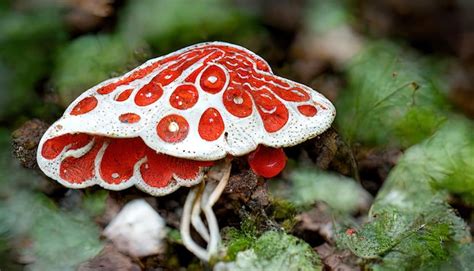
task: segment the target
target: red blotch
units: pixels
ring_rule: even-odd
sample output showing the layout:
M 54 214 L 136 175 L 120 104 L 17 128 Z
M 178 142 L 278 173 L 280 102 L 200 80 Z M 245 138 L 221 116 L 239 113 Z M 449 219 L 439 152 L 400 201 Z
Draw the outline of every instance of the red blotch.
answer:
M 96 137 L 94 145 L 92 149 L 84 155 L 78 158 L 74 157 L 68 157 L 63 160 L 60 165 L 60 170 L 59 174 L 62 179 L 66 181 L 71 183 L 80 184 L 84 182 L 93 178 L 95 174 L 95 159 L 97 154 L 101 148 L 103 144 L 103 139 Z
M 285 168 L 287 159 L 285 154 L 282 148 L 273 148 L 259 145 L 255 151 L 248 155 L 248 161 L 251 168 L 257 175 L 262 176 L 266 178 L 270 178 L 277 175 Z
M 243 118 L 251 115 L 253 110 L 253 105 L 251 96 L 245 91 L 241 89 L 237 89 L 230 87 L 223 93 L 223 103 L 226 109 L 233 115 L 237 117 Z
M 134 98 L 135 103 L 139 106 L 146 106 L 151 104 L 157 101 L 163 94 L 163 90 L 161 86 L 155 78 L 154 78 L 147 84 L 140 89 L 135 96 L 135 100 Z
M 169 185 L 173 179 L 173 175 L 181 179 L 189 180 L 193 180 L 198 177 L 201 167 L 211 166 L 214 162 L 196 161 L 178 158 L 163 154 L 156 153 L 156 152 L 150 149 L 147 152 L 147 162 L 140 166 L 140 171 L 142 178 L 146 184 L 156 188 L 163 188 Z
M 104 152 L 100 165 L 100 174 L 102 179 L 109 184 L 119 184 L 128 180 L 133 176 L 134 170 L 134 165 L 145 156 L 145 150 L 148 148 L 140 138 L 131 138 L 125 139 L 112 139 Z
M 209 93 L 214 94 L 215 94 L 221 91 L 226 83 L 227 79 L 226 80 L 226 75 L 223 69 L 220 67 L 216 65 L 209 65 L 203 72 L 200 79 L 200 85 L 203 90 Z
M 192 72 L 187 78 L 186 76 L 185 82 L 191 83 L 195 83 L 197 78 L 197 77 L 200 73 L 200 72 L 207 66 L 203 65 L 201 66 L 197 69 Z
M 119 80 L 118 82 L 112 83 L 111 84 L 100 87 L 97 91 L 97 93 L 102 94 L 100 95 L 105 95 L 110 93 L 114 91 L 117 87 L 121 85 L 121 83 Z
M 97 106 L 98 102 L 96 98 L 92 96 L 90 96 L 83 99 L 74 106 L 70 113 L 72 115 L 81 115 L 87 113 L 91 111 Z
M 208 108 L 202 115 L 199 122 L 198 130 L 199 134 L 204 140 L 209 141 L 213 141 L 217 139 L 221 136 L 224 131 L 225 125 L 224 127 L 224 122 L 218 110 L 214 108 Z
M 98 89 L 97 92 L 100 94 L 106 94 L 110 93 L 116 89 L 119 86 L 128 84 L 133 81 L 139 79 L 143 78 L 159 67 L 163 64 L 171 61 L 176 60 L 177 56 L 175 55 L 173 56 L 167 57 L 153 63 L 152 64 L 140 69 L 138 69 L 134 71 L 129 75 L 121 78 L 117 81 L 108 85 L 106 85 Z
M 175 80 L 182 72 L 183 71 L 175 71 L 168 68 L 167 69 L 163 71 L 153 78 L 153 81 L 159 82 L 162 86 L 165 86 L 169 84 Z
M 125 90 L 118 95 L 115 99 L 117 101 L 121 102 L 127 100 L 129 98 L 133 91 L 133 89 L 129 89 Z
M 161 119 L 156 128 L 158 136 L 164 141 L 170 143 L 176 143 L 181 141 L 185 139 L 189 131 L 189 125 L 185 118 L 179 115 L 175 114 L 171 114 Z
M 198 100 L 199 96 L 198 92 L 195 86 L 193 85 L 179 85 L 173 92 L 170 97 L 169 103 L 170 101 L 170 103 L 174 108 L 182 110 L 190 108 L 196 104 Z
M 289 116 L 288 110 L 285 105 L 278 100 L 273 94 L 266 90 L 261 90 L 257 92 L 255 91 L 251 92 L 257 106 L 257 110 L 258 110 L 263 122 L 265 130 L 270 133 L 275 132 L 279 130 L 287 123 Z
M 270 87 L 270 89 L 277 95 L 283 99 L 287 101 L 297 102 L 301 102 L 309 100 L 310 98 L 309 94 L 307 93 L 303 90 L 298 88 L 286 89 L 274 86 Z
M 60 136 L 49 139 L 44 143 L 41 151 L 41 155 L 45 158 L 50 160 L 56 158 L 67 146 L 67 150 L 72 150 L 81 148 L 88 144 L 91 140 L 91 136 L 84 134 L 66 134 L 61 136 Z
M 297 107 L 299 112 L 304 115 L 310 117 L 315 116 L 317 113 L 317 108 L 311 105 L 301 105 Z
M 258 69 L 263 71 L 270 72 L 271 69 L 270 68 L 268 65 L 268 64 L 261 60 L 258 59 L 256 60 L 257 66 Z
M 128 124 L 139 122 L 141 118 L 138 114 L 132 113 L 126 113 L 119 116 L 119 120 L 123 123 L 130 123 Z

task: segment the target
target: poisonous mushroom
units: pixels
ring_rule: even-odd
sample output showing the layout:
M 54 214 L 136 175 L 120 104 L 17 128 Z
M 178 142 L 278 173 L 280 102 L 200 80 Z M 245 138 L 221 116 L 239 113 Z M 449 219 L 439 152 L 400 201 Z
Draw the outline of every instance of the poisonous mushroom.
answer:
M 217 251 L 220 240 L 219 229 L 212 207 L 222 192 L 230 176 L 231 157 L 248 155 L 249 165 L 256 174 L 268 178 L 275 176 L 285 167 L 286 157 L 282 148 L 295 145 L 320 134 L 330 126 L 335 116 L 335 110 L 332 104 L 319 93 L 306 86 L 275 75 L 265 60 L 243 47 L 221 42 L 210 42 L 195 45 L 149 61 L 120 77 L 107 80 L 84 92 L 67 108 L 63 116 L 50 127 L 40 141 L 37 156 L 38 164 L 44 173 L 69 188 L 83 188 L 97 184 L 106 189 L 120 190 L 135 186 L 147 193 L 156 196 L 169 194 L 182 186 L 192 187 L 185 202 L 180 229 L 185 246 L 201 259 L 207 260 Z M 218 183 L 208 181 L 204 187 L 206 169 L 223 165 L 222 178 Z M 191 224 L 207 243 L 206 248 L 201 247 L 191 238 L 190 231 Z M 201 220 L 202 211 L 208 226 Z

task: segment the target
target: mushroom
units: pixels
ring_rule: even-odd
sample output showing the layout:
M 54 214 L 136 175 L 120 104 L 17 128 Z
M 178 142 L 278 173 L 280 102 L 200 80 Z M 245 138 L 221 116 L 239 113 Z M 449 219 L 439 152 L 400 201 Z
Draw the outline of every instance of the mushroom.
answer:
M 197 256 L 206 261 L 217 252 L 220 240 L 218 224 L 212 208 L 226 185 L 230 174 L 232 157 L 248 155 L 249 165 L 256 174 L 269 179 L 282 171 L 286 163 L 286 157 L 282 148 L 295 145 L 320 134 L 330 126 L 335 116 L 335 108 L 324 96 L 308 87 L 273 74 L 270 67 L 265 60 L 243 47 L 223 42 L 210 42 L 194 45 L 149 61 L 120 77 L 107 80 L 91 88 L 78 97 L 66 110 L 63 116 L 50 127 L 40 141 L 37 156 L 39 166 L 44 173 L 69 188 L 84 188 L 96 184 L 109 190 L 120 190 L 135 186 L 147 193 L 156 196 L 167 195 L 182 186 L 191 187 L 184 206 L 180 229 L 184 245 Z M 218 183 L 205 179 L 207 169 L 221 167 L 222 176 Z M 204 249 L 191 238 L 190 230 L 191 225 L 208 244 Z M 202 211 L 207 222 L 207 228 L 201 217 Z

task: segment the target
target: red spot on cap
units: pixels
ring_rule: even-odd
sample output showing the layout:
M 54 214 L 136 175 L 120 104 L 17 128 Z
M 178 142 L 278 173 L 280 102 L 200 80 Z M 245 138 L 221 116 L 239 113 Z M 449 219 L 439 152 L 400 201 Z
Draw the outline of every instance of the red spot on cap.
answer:
M 146 146 L 140 138 L 126 138 L 122 139 L 112 139 L 104 152 L 100 165 L 100 174 L 102 179 L 109 184 L 119 184 L 130 179 L 134 173 L 134 165 L 145 156 Z
M 153 78 L 153 81 L 159 82 L 162 86 L 165 86 L 169 84 L 175 80 L 182 72 L 183 71 L 177 71 L 169 69 L 166 69 Z
M 266 178 L 270 178 L 277 175 L 285 168 L 287 159 L 283 149 L 279 148 L 273 148 L 259 145 L 255 151 L 248 155 L 248 161 L 251 168 L 257 175 L 262 176 Z
M 139 121 L 140 121 L 141 117 L 137 114 L 133 113 L 126 113 L 119 116 L 119 120 L 123 123 L 135 123 Z
M 163 90 L 160 84 L 158 83 L 153 79 L 153 80 L 144 86 L 139 90 L 135 96 L 135 103 L 139 106 L 146 106 L 151 104 L 157 101 L 163 94 Z
M 90 97 L 87 97 L 78 102 L 71 111 L 70 114 L 73 115 L 81 115 L 87 113 L 91 111 L 97 106 L 98 102 L 96 98 L 92 96 L 88 96 Z
M 223 103 L 226 109 L 233 115 L 237 117 L 243 118 L 252 115 L 253 105 L 251 96 L 245 91 L 241 89 L 229 88 L 223 93 Z
M 203 72 L 200 79 L 200 85 L 203 90 L 209 93 L 214 94 L 215 94 L 221 91 L 226 83 L 227 79 L 226 80 L 226 75 L 223 69 L 220 67 L 216 65 L 209 65 Z
M 117 101 L 121 102 L 127 100 L 129 98 L 133 91 L 133 89 L 128 89 L 123 91 L 114 99 Z
M 120 82 L 115 82 L 117 83 L 112 83 L 101 87 L 97 90 L 97 94 L 98 93 L 102 95 L 105 95 L 110 93 L 114 91 L 120 84 Z
M 285 105 L 281 102 L 270 92 L 266 90 L 261 90 L 257 92 L 253 91 L 252 94 L 263 122 L 265 130 L 270 133 L 276 132 L 279 130 L 287 123 L 289 116 L 288 110 Z
M 195 86 L 193 85 L 179 85 L 173 92 L 170 97 L 169 103 L 170 101 L 170 103 L 174 108 L 182 110 L 190 108 L 196 104 L 198 100 L 199 96 L 198 92 Z
M 299 88 L 297 88 L 287 89 L 276 86 L 272 87 L 271 86 L 271 90 L 277 95 L 283 99 L 287 101 L 298 102 L 308 101 L 310 98 L 309 94 L 307 93 L 303 90 Z M 284 83 L 283 80 L 282 83 Z
M 181 141 L 185 139 L 189 131 L 189 125 L 185 118 L 179 115 L 175 114 L 171 114 L 161 119 L 156 128 L 158 136 L 164 141 L 170 143 L 176 143 Z
M 317 108 L 311 105 L 301 105 L 297 107 L 299 112 L 304 115 L 310 117 L 315 116 L 317 113 Z
M 204 140 L 209 141 L 213 141 L 217 139 L 221 136 L 224 131 L 224 126 L 225 128 L 224 122 L 218 110 L 214 108 L 208 108 L 202 115 L 199 122 L 198 130 L 199 134 Z

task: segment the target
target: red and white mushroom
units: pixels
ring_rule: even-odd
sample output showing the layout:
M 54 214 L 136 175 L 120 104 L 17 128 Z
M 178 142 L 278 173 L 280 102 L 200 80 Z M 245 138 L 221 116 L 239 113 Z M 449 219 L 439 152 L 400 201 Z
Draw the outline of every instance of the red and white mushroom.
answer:
M 111 190 L 120 190 L 134 186 L 154 196 L 169 194 L 181 186 L 191 187 L 201 182 L 207 168 L 225 161 L 225 173 L 219 184 L 209 183 L 205 189 L 193 188 L 186 201 L 181 228 L 185 245 L 199 257 L 206 260 L 216 251 L 220 240 L 218 227 L 212 208 L 226 184 L 230 171 L 230 164 L 227 157 L 248 155 L 249 164 L 258 175 L 269 178 L 278 174 L 285 167 L 286 157 L 281 148 L 295 145 L 320 134 L 330 126 L 335 116 L 335 110 L 332 104 L 319 93 L 304 85 L 274 75 L 266 61 L 245 48 L 222 42 L 209 42 L 195 45 L 149 61 L 120 77 L 104 81 L 83 93 L 68 107 L 63 116 L 48 129 L 40 143 L 37 157 L 40 168 L 50 177 L 69 188 L 84 188 L 96 184 Z M 207 249 L 199 247 L 189 236 L 190 222 L 208 243 Z M 201 220 L 200 215 L 201 209 L 209 225 L 209 232 Z

